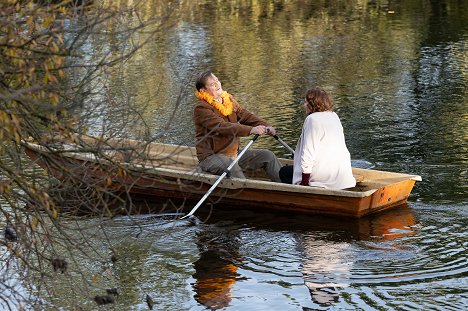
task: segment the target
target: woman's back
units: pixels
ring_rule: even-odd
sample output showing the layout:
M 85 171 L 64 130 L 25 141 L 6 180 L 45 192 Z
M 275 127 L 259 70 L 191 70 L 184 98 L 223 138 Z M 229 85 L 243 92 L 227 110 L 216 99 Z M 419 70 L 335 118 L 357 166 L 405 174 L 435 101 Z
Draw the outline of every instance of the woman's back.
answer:
M 312 113 L 308 115 L 304 122 L 302 133 L 297 145 L 295 154 L 293 183 L 301 183 L 302 172 L 311 172 L 310 186 L 314 186 L 337 189 L 342 189 L 355 186 L 355 180 L 352 173 L 350 154 L 346 146 L 343 130 L 340 120 L 336 113 L 329 111 Z

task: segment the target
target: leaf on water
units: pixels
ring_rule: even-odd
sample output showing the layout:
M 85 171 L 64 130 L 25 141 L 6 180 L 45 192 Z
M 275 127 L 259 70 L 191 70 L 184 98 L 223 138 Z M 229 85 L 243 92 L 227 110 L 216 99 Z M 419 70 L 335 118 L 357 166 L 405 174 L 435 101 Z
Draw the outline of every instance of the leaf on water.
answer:
M 115 300 L 113 296 L 108 295 L 100 296 L 98 295 L 94 297 L 94 301 L 99 305 L 103 305 L 113 303 L 115 303 Z
M 154 305 L 154 301 L 153 300 L 149 294 L 147 294 L 146 297 L 146 301 L 148 306 L 150 310 L 153 310 Z
M 60 271 L 61 273 L 65 273 L 68 267 L 68 263 L 66 260 L 58 258 L 54 258 L 51 262 L 52 266 L 53 266 L 54 272 Z

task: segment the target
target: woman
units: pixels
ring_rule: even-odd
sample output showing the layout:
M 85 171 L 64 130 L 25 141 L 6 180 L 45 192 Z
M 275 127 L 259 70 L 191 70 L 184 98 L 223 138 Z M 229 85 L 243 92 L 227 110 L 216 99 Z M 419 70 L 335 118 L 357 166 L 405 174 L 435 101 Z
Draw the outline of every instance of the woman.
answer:
M 280 171 L 280 175 L 282 182 L 333 189 L 342 189 L 354 187 L 356 183 L 352 173 L 350 154 L 346 146 L 343 130 L 339 117 L 333 110 L 333 104 L 325 91 L 318 87 L 314 87 L 306 92 L 304 107 L 307 116 L 304 122 L 301 135 L 296 147 L 293 167 L 289 166 L 283 167 Z

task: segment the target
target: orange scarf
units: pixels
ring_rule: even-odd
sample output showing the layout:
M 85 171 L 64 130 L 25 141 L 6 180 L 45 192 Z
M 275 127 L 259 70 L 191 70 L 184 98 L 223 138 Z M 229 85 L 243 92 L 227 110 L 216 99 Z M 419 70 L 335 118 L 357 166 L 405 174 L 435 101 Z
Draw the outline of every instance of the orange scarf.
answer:
M 231 100 L 230 94 L 225 91 L 223 91 L 222 95 L 221 93 L 222 103 L 215 101 L 214 100 L 213 96 L 204 91 L 200 91 L 196 90 L 195 95 L 197 98 L 206 102 L 217 109 L 223 116 L 227 116 L 233 113 L 233 104 Z

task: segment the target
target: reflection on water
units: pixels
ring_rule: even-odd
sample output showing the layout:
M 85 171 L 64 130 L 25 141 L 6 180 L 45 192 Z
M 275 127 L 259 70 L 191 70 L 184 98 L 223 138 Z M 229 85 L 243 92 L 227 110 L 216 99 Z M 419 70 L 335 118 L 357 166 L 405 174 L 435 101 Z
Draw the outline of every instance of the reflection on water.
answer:
M 355 279 L 353 266 L 354 258 L 358 257 L 357 251 L 353 243 L 346 241 L 337 241 L 333 244 L 315 240 L 313 235 L 306 234 L 303 238 L 301 246 L 303 248 L 304 256 L 303 272 L 306 286 L 309 288 L 313 301 L 322 306 L 329 306 L 340 301 L 340 290 L 344 289 L 354 283 Z M 401 247 L 397 245 L 388 244 L 389 241 L 401 239 L 416 234 L 414 228 L 416 221 L 413 212 L 409 209 L 405 207 L 401 207 L 376 216 L 367 217 L 357 222 L 356 239 L 359 241 L 366 241 L 365 245 L 369 248 L 379 243 L 377 247 L 384 248 L 389 251 L 396 250 Z M 376 272 L 367 271 L 370 277 L 375 277 Z M 381 245 L 381 241 L 387 241 L 386 246 Z
M 359 240 L 390 241 L 414 234 L 414 228 L 416 221 L 413 211 L 405 205 L 400 207 L 378 215 L 372 215 L 359 221 Z
M 192 276 L 196 279 L 194 286 L 195 296 L 195 300 L 212 310 L 228 307 L 232 297 L 232 286 L 236 282 L 238 277 L 237 270 L 241 259 L 239 254 L 240 240 L 236 231 L 228 231 L 229 227 L 225 228 L 214 226 L 202 230 L 198 233 L 196 242 L 199 248 L 200 254 L 200 258 L 193 263 L 195 272 Z
M 80 265 L 70 261 L 68 273 L 56 275 L 52 283 L 45 283 L 43 289 L 53 293 L 53 300 L 49 300 L 47 295 L 42 298 L 49 304 L 67 308 L 78 302 L 86 309 L 93 309 L 95 303 L 89 298 L 113 288 L 117 289 L 116 310 L 146 309 L 145 295 L 152 297 L 158 310 L 219 310 L 312 310 L 397 309 L 403 304 L 415 309 L 436 309 L 461 310 L 466 303 L 466 276 L 468 272 L 468 259 L 466 249 L 467 219 L 466 208 L 454 206 L 449 214 L 443 209 L 429 209 L 424 205 L 412 204 L 357 220 L 284 213 L 267 214 L 219 207 L 208 217 L 209 210 L 201 208 L 198 217 L 208 220 L 204 223 L 176 220 L 170 214 L 160 218 L 153 215 L 121 217 L 106 221 L 101 232 L 99 219 L 81 219 L 75 224 L 71 220 L 68 229 L 78 226 L 84 239 L 74 258 L 80 261 Z M 74 279 L 75 274 L 91 282 L 83 284 Z M 117 260 L 103 260 L 112 254 L 116 254 Z
M 198 261 L 194 264 L 196 272 L 193 277 L 199 276 L 204 280 L 206 275 L 216 278 L 216 284 L 223 284 L 216 293 L 234 308 L 247 305 L 262 296 L 263 306 L 273 306 L 279 309 L 293 309 L 298 306 L 308 309 L 333 307 L 337 309 L 372 308 L 377 305 L 383 308 L 392 308 L 409 302 L 402 293 L 406 290 L 419 290 L 425 286 L 428 293 L 432 288 L 437 289 L 444 284 L 449 292 L 458 292 L 458 283 L 468 271 L 466 252 L 458 237 L 467 233 L 460 225 L 467 222 L 460 218 L 442 231 L 452 233 L 448 236 L 440 233 L 433 226 L 434 234 L 428 235 L 426 225 L 432 217 L 422 214 L 422 222 L 417 218 L 413 209 L 404 206 L 379 214 L 354 221 L 284 214 L 273 216 L 241 211 L 218 210 L 210 219 L 204 230 L 220 233 L 209 238 L 215 250 L 207 250 L 209 259 L 214 262 L 214 271 L 208 266 L 200 265 Z M 437 304 L 437 295 L 431 298 L 426 295 L 425 303 L 417 300 L 410 303 L 417 308 Z M 278 303 L 270 293 L 280 293 L 288 298 Z M 435 254 L 429 245 L 440 243 L 441 247 Z M 463 299 L 455 304 L 455 309 L 463 305 Z M 233 226 L 241 228 L 232 236 Z M 235 297 L 226 301 L 226 292 Z M 455 300 L 451 301 L 442 305 L 447 306 Z M 218 245 L 214 241 L 225 241 Z

